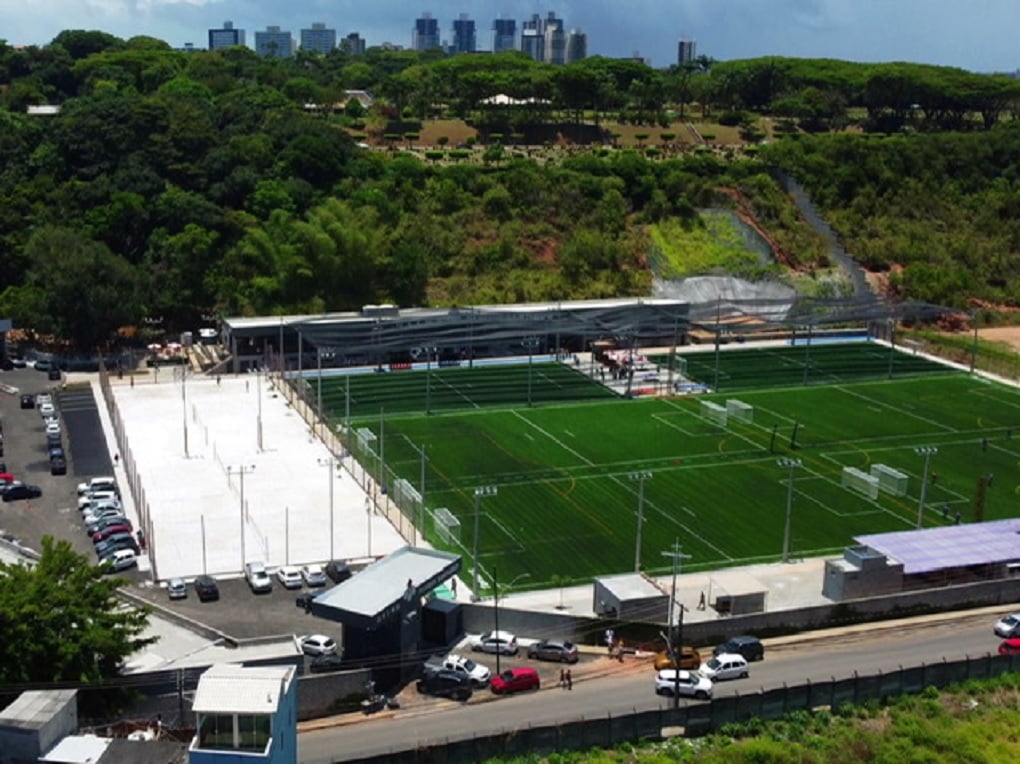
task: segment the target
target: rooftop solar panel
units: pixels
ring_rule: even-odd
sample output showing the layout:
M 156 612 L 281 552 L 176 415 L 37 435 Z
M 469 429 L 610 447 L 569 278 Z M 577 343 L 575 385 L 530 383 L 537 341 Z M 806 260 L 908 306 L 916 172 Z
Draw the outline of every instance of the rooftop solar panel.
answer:
M 902 564 L 907 575 L 944 569 L 986 564 L 1014 562 L 1020 560 L 1020 517 L 1005 520 L 858 536 L 854 540 L 871 548 Z

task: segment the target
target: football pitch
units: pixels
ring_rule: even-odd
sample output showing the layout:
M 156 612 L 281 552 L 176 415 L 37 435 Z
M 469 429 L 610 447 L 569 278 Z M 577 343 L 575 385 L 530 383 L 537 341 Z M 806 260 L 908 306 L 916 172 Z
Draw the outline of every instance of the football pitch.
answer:
M 400 480 L 425 492 L 425 532 L 431 544 L 464 554 L 464 572 L 470 579 L 476 522 L 482 589 L 487 589 L 496 568 L 501 582 L 517 581 L 516 587 L 544 587 L 634 570 L 638 554 L 643 571 L 667 572 L 671 561 L 662 554 L 678 539 L 686 556 L 684 570 L 709 569 L 781 558 L 790 473 L 793 477 L 791 555 L 798 557 L 840 553 L 858 534 L 911 529 L 917 522 L 926 459 L 930 470 L 924 497 L 923 526 L 1014 516 L 1020 489 L 1020 397 L 1014 389 L 879 346 L 865 345 L 810 350 L 788 348 L 776 359 L 745 349 L 688 358 L 688 375 L 725 372 L 732 381 L 742 368 L 784 369 L 784 357 L 794 359 L 784 373 L 746 373 L 746 384 L 716 395 L 626 399 L 567 363 L 432 369 L 427 380 L 430 414 L 425 414 L 425 371 L 331 377 L 323 382 L 323 406 L 335 424 L 350 416 L 355 453 L 371 475 L 378 475 L 380 450 L 389 490 Z M 870 496 L 843 486 L 844 467 L 868 471 L 879 463 L 907 477 L 905 493 Z M 729 417 L 724 427 L 705 413 L 705 400 L 725 406 L 730 399 L 740 400 L 751 421 Z M 446 508 L 461 524 L 447 535 L 434 522 L 437 509 Z M 644 519 L 638 549 L 638 512 Z M 792 470 L 778 460 L 800 460 Z M 926 456 L 918 447 L 938 449 Z

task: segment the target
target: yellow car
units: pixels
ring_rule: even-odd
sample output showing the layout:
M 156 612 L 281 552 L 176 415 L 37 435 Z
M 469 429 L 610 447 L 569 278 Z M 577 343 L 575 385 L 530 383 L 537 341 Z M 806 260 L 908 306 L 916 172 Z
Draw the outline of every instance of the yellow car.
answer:
M 681 650 L 681 655 L 679 668 L 686 670 L 697 670 L 701 663 L 700 653 L 693 646 L 684 646 Z M 654 661 L 654 666 L 656 671 L 677 668 L 670 651 L 663 651 L 656 654 Z

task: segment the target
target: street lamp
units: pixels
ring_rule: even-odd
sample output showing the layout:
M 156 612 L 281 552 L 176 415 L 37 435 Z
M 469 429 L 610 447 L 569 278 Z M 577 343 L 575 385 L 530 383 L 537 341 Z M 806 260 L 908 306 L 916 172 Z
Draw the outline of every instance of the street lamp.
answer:
M 802 466 L 801 460 L 794 458 L 781 458 L 776 461 L 779 467 L 788 469 L 788 485 L 785 520 L 783 543 L 782 562 L 786 564 L 789 560 L 792 509 L 794 476 L 794 471 Z
M 187 373 L 187 367 L 181 366 L 182 372 L 181 376 L 182 384 L 182 411 L 183 433 L 183 441 L 185 458 L 189 458 L 188 434 L 187 415 L 186 383 Z
M 241 554 L 241 570 L 243 571 L 245 563 L 246 554 L 245 547 L 245 514 L 244 491 L 244 483 L 245 475 L 249 474 L 255 470 L 255 465 L 242 465 L 238 466 L 227 466 L 228 481 L 231 475 L 239 475 L 240 511 L 240 532 Z
M 473 595 L 477 600 L 478 596 L 479 586 L 478 582 L 479 570 L 478 550 L 479 538 L 480 504 L 483 497 L 488 497 L 497 495 L 499 489 L 495 486 L 490 485 L 476 487 L 473 492 L 474 498 L 474 525 L 472 558 L 473 562 Z
M 533 405 L 532 390 L 533 389 L 532 382 L 533 356 L 535 349 L 539 346 L 540 342 L 539 338 L 534 336 L 530 336 L 523 339 L 522 343 L 528 352 L 527 404 L 529 408 Z
M 652 478 L 652 473 L 647 471 L 628 473 L 628 479 L 639 482 L 638 497 L 637 526 L 636 538 L 635 561 L 635 572 L 640 572 L 641 555 L 642 547 L 642 534 L 644 507 L 644 486 L 646 481 Z
M 257 386 L 257 448 L 260 453 L 263 449 L 263 429 L 262 412 L 261 377 L 261 365 L 256 368 Z
M 338 467 L 338 478 L 339 476 L 339 466 L 331 456 L 327 458 L 319 458 L 317 461 L 320 466 L 328 467 L 329 489 L 329 560 L 334 560 L 334 466 Z
M 924 505 L 925 505 L 929 474 L 930 461 L 932 456 L 938 454 L 938 448 L 934 446 L 919 446 L 914 449 L 916 454 L 924 457 L 924 463 L 922 481 L 918 506 L 917 527 L 919 530 L 922 526 Z

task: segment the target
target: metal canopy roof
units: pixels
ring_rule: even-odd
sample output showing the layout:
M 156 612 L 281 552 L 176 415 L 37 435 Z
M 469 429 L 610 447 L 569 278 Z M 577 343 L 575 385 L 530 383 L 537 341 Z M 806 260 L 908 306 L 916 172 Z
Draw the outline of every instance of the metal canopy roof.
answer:
M 460 571 L 461 559 L 458 555 L 440 551 L 415 548 L 406 546 L 367 567 L 346 581 L 318 595 L 312 600 L 311 609 L 312 614 L 358 628 L 374 629 L 420 602 L 420 598 Z
M 914 574 L 952 568 L 1020 561 L 1020 517 L 1005 520 L 858 536 L 854 540 L 879 552 L 904 565 L 904 574 Z

